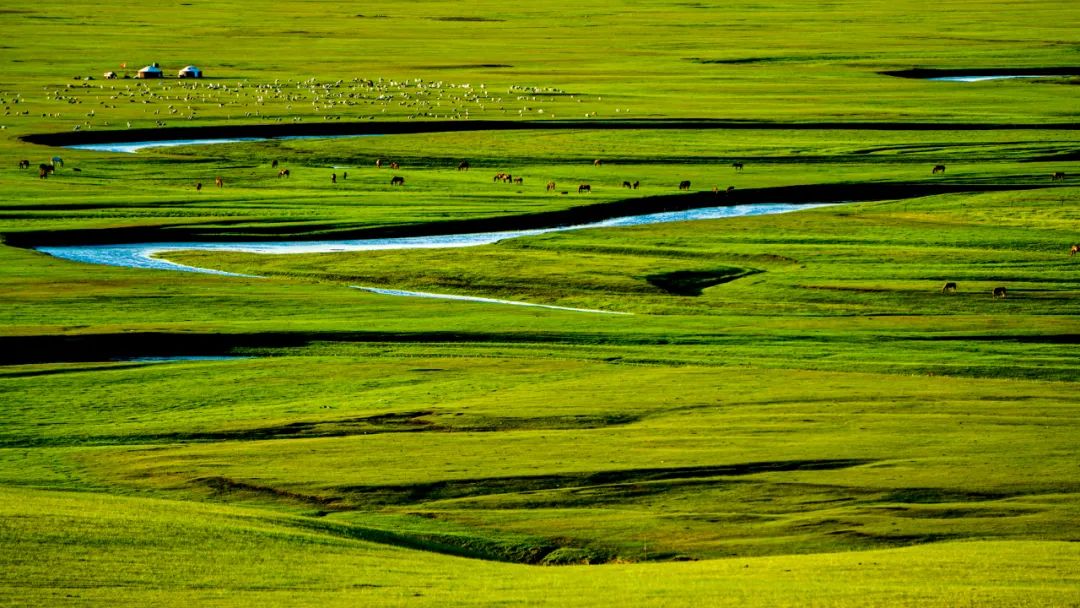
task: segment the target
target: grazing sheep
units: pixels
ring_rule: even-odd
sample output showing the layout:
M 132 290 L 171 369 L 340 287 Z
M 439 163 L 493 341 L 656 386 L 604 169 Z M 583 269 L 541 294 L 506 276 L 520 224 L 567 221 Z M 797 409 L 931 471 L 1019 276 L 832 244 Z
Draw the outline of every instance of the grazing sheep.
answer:
M 602 165 L 603 163 L 603 161 L 599 159 L 597 159 L 593 161 L 593 165 L 598 167 Z

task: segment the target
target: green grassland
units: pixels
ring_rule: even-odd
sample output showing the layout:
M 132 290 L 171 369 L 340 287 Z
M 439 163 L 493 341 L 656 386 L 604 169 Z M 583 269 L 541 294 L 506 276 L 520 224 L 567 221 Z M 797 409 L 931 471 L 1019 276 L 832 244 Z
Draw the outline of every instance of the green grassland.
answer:
M 0 79 L 0 555 L 0 605 L 402 605 L 1075 606 L 1080 595 L 1080 398 L 1080 258 L 1068 254 L 1080 237 L 1076 76 L 969 83 L 932 82 L 878 74 L 903 68 L 1059 68 L 1080 65 L 1080 10 L 1060 1 L 762 3 L 745 5 L 685 2 L 377 3 L 208 1 L 154 6 L 105 2 L 1 8 Z M 652 209 L 686 180 L 700 201 L 716 186 L 718 204 L 771 188 L 828 185 L 869 187 L 874 198 L 779 215 L 560 232 L 469 248 L 288 255 L 177 251 L 168 260 L 260 278 L 82 265 L 47 256 L 30 245 L 142 240 L 317 239 L 381 230 L 416 235 L 483 221 L 513 227 L 516 217 L 606 203 Z M 131 154 L 53 148 L 22 141 L 29 134 L 199 126 L 357 122 L 385 135 L 155 148 Z M 597 120 L 592 126 L 392 134 L 395 125 L 481 120 Z M 617 315 L 378 295 L 353 286 L 396 288 L 626 313 Z M 202 81 L 102 80 L 104 70 L 129 72 L 155 60 L 170 72 L 192 62 L 207 71 Z M 743 129 L 610 128 L 610 120 L 740 119 Z M 913 198 L 896 195 L 907 184 L 952 184 L 966 191 Z M 141 356 L 224 355 L 222 360 L 160 362 Z M 56 154 L 66 162 L 46 180 L 35 169 Z M 522 185 L 493 182 L 498 171 L 522 177 Z

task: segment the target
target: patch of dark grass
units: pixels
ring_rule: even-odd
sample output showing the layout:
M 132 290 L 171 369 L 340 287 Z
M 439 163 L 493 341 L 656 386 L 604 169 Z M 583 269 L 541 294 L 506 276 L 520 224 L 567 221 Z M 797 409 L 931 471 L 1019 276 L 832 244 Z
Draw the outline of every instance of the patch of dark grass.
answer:
M 679 271 L 649 275 L 644 278 L 648 283 L 671 294 L 683 296 L 700 296 L 706 288 L 722 284 L 759 273 L 764 271 L 752 269 L 729 267 L 704 271 Z

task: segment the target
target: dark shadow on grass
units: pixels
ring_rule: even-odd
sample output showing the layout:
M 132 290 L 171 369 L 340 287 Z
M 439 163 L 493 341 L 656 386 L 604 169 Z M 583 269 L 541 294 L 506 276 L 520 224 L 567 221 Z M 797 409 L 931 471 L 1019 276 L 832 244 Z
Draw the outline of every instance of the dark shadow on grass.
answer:
M 763 272 L 762 270 L 739 268 L 723 268 L 709 271 L 678 271 L 649 275 L 645 277 L 648 283 L 665 291 L 670 294 L 684 296 L 701 296 L 704 289 Z

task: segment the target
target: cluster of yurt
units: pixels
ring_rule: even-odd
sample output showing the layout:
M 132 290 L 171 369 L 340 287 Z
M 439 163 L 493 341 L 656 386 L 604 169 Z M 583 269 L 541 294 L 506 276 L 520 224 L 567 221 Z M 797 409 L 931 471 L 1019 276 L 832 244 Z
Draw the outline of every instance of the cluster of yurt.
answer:
M 136 77 L 140 79 L 147 79 L 164 78 L 164 73 L 159 64 L 156 62 L 139 70 Z M 202 78 L 203 74 L 202 70 L 192 64 L 180 69 L 177 75 L 178 78 Z

